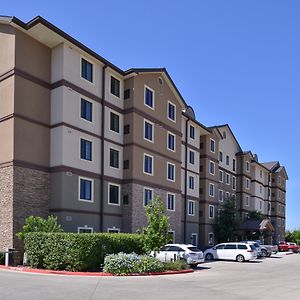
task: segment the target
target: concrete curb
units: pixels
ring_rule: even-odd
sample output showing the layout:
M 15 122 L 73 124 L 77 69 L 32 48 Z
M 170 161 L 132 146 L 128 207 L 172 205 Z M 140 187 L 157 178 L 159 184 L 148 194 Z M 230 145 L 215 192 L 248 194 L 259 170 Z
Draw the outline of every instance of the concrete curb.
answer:
M 119 275 L 115 275 L 110 273 L 98 272 L 80 272 L 62 271 L 50 270 L 38 269 L 34 269 L 23 267 L 16 267 L 0 265 L 0 269 L 15 271 L 28 273 L 43 274 L 65 275 L 78 276 L 92 276 L 96 277 L 123 276 L 149 276 L 168 275 L 172 275 L 183 274 L 192 273 L 195 271 L 191 269 L 186 270 L 174 271 L 157 272 L 151 273 L 139 274 Z

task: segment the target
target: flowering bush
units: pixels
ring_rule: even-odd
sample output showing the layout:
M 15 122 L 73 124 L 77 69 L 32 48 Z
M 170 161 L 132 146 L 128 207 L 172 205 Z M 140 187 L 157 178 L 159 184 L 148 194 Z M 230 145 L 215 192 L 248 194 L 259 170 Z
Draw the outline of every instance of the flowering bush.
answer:
M 121 253 L 113 254 L 105 256 L 103 272 L 112 273 L 118 275 L 123 275 L 137 273 L 143 273 L 160 272 L 164 270 L 164 265 L 160 261 L 153 257 L 145 256 L 147 255 L 140 256 L 134 253 L 129 254 Z

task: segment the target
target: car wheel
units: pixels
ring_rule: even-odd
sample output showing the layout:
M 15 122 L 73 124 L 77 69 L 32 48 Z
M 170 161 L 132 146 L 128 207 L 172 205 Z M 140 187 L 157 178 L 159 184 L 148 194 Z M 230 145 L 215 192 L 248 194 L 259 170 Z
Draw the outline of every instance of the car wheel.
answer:
M 211 261 L 214 259 L 213 255 L 211 253 L 207 253 L 205 257 L 206 260 Z
M 191 264 L 189 265 L 192 269 L 196 268 L 198 264 Z
M 244 262 L 245 259 L 243 255 L 242 256 L 241 254 L 236 257 L 237 262 Z
M 267 251 L 263 249 L 261 250 L 262 254 L 262 257 L 267 257 L 268 255 Z

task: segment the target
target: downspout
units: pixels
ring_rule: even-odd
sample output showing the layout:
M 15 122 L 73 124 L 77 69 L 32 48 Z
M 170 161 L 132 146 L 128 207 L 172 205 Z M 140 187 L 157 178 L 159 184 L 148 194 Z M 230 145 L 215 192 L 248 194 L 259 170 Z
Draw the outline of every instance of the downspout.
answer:
M 186 120 L 185 133 L 185 174 L 184 179 L 185 177 L 184 194 L 184 226 L 183 230 L 184 237 L 184 241 L 185 245 L 186 243 L 187 222 L 187 163 L 188 145 L 188 126 L 189 118 L 188 116 Z
M 106 63 L 102 70 L 102 104 L 101 109 L 102 107 L 101 116 L 101 157 L 100 161 L 101 165 L 101 176 L 100 187 L 101 193 L 100 191 L 101 196 L 100 199 L 100 232 L 103 232 L 104 222 L 104 199 L 105 195 L 104 192 L 104 149 L 105 121 L 105 82 L 106 84 L 105 77 L 105 71 L 107 67 Z

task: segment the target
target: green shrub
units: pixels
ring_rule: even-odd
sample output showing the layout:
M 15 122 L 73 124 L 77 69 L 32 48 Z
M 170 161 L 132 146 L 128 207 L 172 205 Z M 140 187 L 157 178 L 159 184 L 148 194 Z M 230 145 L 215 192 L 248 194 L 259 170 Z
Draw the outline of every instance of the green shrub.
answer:
M 117 254 L 112 254 L 105 257 L 104 264 L 104 272 L 106 272 L 118 275 L 132 274 L 137 273 L 141 274 L 148 273 L 160 272 L 164 270 L 164 264 L 155 258 L 144 255 L 140 256 L 135 253 L 128 254 L 122 253 Z
M 187 261 L 182 260 L 178 260 L 173 262 L 168 262 L 164 263 L 164 270 L 167 271 L 169 270 L 172 271 L 185 270 L 190 268 L 186 262 Z
M 2 252 L 0 252 L 0 265 L 4 265 L 5 263 L 5 254 Z
M 28 233 L 25 238 L 25 250 L 27 254 L 30 266 L 36 268 L 41 268 L 59 270 L 82 271 L 91 271 L 98 270 L 104 261 L 104 257 L 108 254 L 121 252 L 130 253 L 135 252 L 139 254 L 144 253 L 141 235 L 121 233 L 120 234 L 98 233 L 89 234 L 65 233 L 41 233 L 35 232 L 33 233 Z

